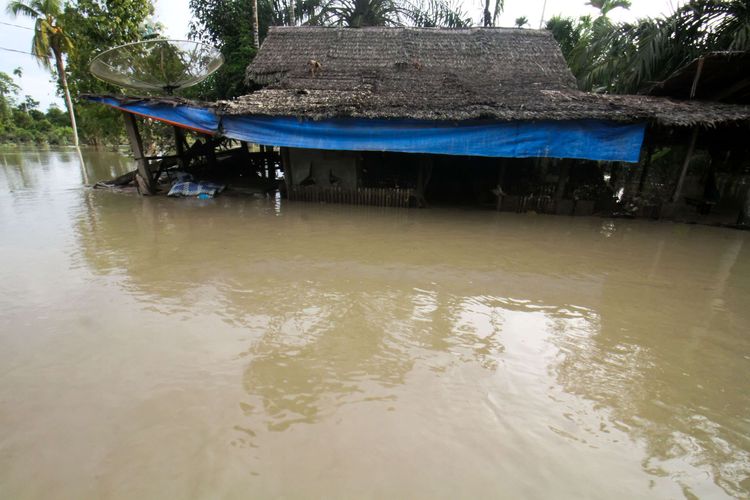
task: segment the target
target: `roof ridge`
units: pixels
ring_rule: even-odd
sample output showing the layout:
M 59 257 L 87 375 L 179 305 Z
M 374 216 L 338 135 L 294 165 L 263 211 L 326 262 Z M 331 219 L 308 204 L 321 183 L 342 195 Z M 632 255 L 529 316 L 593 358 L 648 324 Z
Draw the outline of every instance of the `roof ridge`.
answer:
M 475 26 L 459 28 L 437 27 L 424 27 L 402 26 L 397 27 L 385 26 L 372 26 L 356 28 L 337 26 L 306 26 L 269 26 L 269 32 L 290 31 L 308 32 L 315 31 L 369 32 L 402 31 L 435 32 L 455 33 L 485 31 L 510 32 L 533 36 L 552 36 L 551 31 L 544 29 L 531 29 L 512 27 L 491 27 Z

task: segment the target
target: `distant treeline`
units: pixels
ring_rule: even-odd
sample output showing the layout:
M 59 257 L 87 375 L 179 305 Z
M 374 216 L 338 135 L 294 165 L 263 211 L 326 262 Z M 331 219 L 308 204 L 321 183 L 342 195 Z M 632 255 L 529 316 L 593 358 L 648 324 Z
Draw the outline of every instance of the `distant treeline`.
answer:
M 55 145 L 65 145 L 71 143 L 72 133 L 67 112 L 53 105 L 45 112 L 38 110 L 39 102 L 28 96 L 19 99 L 20 88 L 11 76 L 0 71 L 0 143 L 43 143 Z M 20 71 L 16 69 L 16 76 L 20 76 Z

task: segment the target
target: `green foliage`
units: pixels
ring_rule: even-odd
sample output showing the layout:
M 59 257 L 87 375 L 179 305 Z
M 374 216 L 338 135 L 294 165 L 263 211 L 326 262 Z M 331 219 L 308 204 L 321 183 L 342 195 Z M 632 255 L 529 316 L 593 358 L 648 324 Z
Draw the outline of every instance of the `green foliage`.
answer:
M 522 16 L 515 19 L 515 26 L 519 28 L 522 28 L 530 23 L 526 16 Z
M 312 18 L 312 23 L 323 25 L 333 25 L 357 28 L 371 26 L 395 26 L 403 24 L 403 19 L 407 14 L 408 9 L 395 0 L 334 0 L 327 3 L 322 3 L 316 15 Z
M 615 93 L 634 93 L 639 92 L 664 79 L 680 67 L 701 56 L 714 51 L 750 51 L 750 4 L 745 0 L 692 0 L 678 8 L 674 13 L 664 18 L 642 19 L 632 23 L 613 24 L 605 15 L 615 7 L 629 7 L 629 2 L 620 0 L 592 0 L 590 4 L 600 9 L 600 15 L 594 19 L 587 17 L 576 19 L 555 17 L 546 24 L 559 43 L 581 89 Z
M 414 3 L 410 6 L 407 16 L 411 21 L 414 26 L 423 27 L 440 27 L 459 28 L 471 26 L 472 22 L 470 17 L 462 8 L 460 2 L 453 2 L 449 0 L 423 0 Z
M 69 144 L 72 136 L 72 130 L 69 125 L 67 113 L 56 107 L 52 107 L 45 113 L 37 109 L 39 103 L 29 96 L 25 96 L 24 100 L 19 102 L 16 97 L 20 89 L 12 77 L 0 71 L 0 143 L 14 143 L 23 142 L 32 143 Z
M 153 6 L 150 0 L 78 0 L 66 4 L 62 19 L 67 32 L 76 41 L 74 49 L 68 54 L 67 67 L 72 95 L 84 93 L 104 94 L 111 93 L 123 93 L 123 90 L 97 80 L 89 71 L 90 61 L 99 53 L 114 46 L 140 40 L 141 34 L 150 29 L 147 20 L 153 13 Z M 104 106 L 82 102 L 77 111 L 78 123 L 82 140 L 90 144 L 119 143 L 125 135 L 120 113 Z
M 616 8 L 621 8 L 628 9 L 632 6 L 630 0 L 590 0 L 587 4 L 599 10 L 602 16 L 606 16 L 610 11 Z
M 248 0 L 190 0 L 190 7 L 196 20 L 191 23 L 191 37 L 216 46 L 221 50 L 225 63 L 218 71 L 200 85 L 187 92 L 191 97 L 208 100 L 231 98 L 248 92 L 244 82 L 244 70 L 255 55 L 251 22 L 252 14 L 252 2 Z M 267 31 L 270 17 L 274 15 L 269 3 L 260 1 L 259 6 L 259 30 L 262 37 Z M 244 19 L 248 22 L 237 22 L 236 19 Z
M 72 102 L 66 77 L 65 63 L 63 58 L 63 54 L 69 54 L 73 48 L 73 42 L 61 22 L 62 8 L 60 0 L 32 0 L 25 2 L 18 0 L 13 0 L 7 4 L 7 11 L 15 16 L 22 15 L 35 20 L 35 25 L 31 52 L 36 56 L 37 62 L 46 68 L 52 71 L 52 60 L 54 60 L 54 71 L 57 75 L 59 88 L 64 94 L 71 121 L 74 144 L 78 145 L 78 140 Z M 13 73 L 20 77 L 20 69 Z
M 56 59 L 61 54 L 69 52 L 73 46 L 71 38 L 58 22 L 62 12 L 61 2 L 57 0 L 33 0 L 26 2 L 14 0 L 7 5 L 7 11 L 15 16 L 21 15 L 35 19 L 35 25 L 31 51 L 37 58 L 38 62 L 47 68 L 51 67 L 51 59 Z

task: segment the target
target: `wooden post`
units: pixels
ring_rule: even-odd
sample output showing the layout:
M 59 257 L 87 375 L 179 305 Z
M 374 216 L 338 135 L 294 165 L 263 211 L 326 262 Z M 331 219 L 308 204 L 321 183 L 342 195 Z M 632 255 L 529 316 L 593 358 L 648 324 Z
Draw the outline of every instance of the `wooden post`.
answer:
M 136 177 L 136 182 L 142 195 L 147 195 L 155 194 L 154 181 L 150 172 L 148 162 L 144 155 L 143 145 L 141 137 L 133 114 L 123 111 L 123 115 L 125 127 L 134 157 L 137 163 L 137 167 L 138 171 Z
M 648 175 L 649 169 L 654 151 L 654 144 L 652 139 L 647 139 L 647 143 L 646 147 L 645 158 L 642 163 L 643 165 L 639 181 L 638 189 L 636 195 L 638 196 L 642 196 L 643 190 L 644 185 Z
M 500 158 L 499 161 L 497 185 L 496 187 L 497 191 L 496 210 L 499 211 L 502 209 L 502 202 L 504 194 L 503 189 L 503 183 L 505 175 L 507 160 L 506 158 Z
M 293 199 L 294 195 L 293 190 L 293 185 L 292 168 L 290 155 L 289 148 L 285 147 L 280 148 L 281 161 L 281 165 L 284 177 L 284 182 L 286 186 L 287 198 Z
M 216 151 L 215 152 L 216 145 L 214 141 L 212 136 L 206 134 L 205 139 L 206 153 L 208 164 L 211 168 L 216 168 L 217 164 Z
M 428 206 L 425 195 L 426 188 L 429 182 L 431 176 L 433 164 L 433 159 L 422 155 L 418 161 L 418 174 L 416 192 L 417 207 L 424 208 Z
M 560 173 L 559 173 L 557 186 L 555 192 L 555 200 L 558 201 L 562 200 L 564 196 L 565 190 L 569 177 L 571 159 L 561 159 L 560 162 Z
M 186 167 L 185 148 L 185 138 L 183 129 L 174 125 L 174 135 L 175 139 L 176 153 L 178 157 L 178 162 L 180 169 L 184 169 Z
M 672 198 L 672 202 L 675 203 L 679 200 L 685 179 L 690 162 L 692 158 L 698 135 L 698 127 L 696 126 L 693 130 L 692 136 L 688 148 L 683 164 L 680 176 Z

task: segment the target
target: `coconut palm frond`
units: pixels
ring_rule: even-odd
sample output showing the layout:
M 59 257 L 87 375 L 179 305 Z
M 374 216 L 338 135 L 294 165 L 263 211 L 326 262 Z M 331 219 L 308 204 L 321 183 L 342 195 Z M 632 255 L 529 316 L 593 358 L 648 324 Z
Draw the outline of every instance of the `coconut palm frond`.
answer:
M 495 26 L 497 22 L 497 20 L 499 16 L 504 10 L 504 0 L 495 0 L 494 10 L 493 11 L 492 22 L 493 26 Z
M 9 3 L 6 8 L 6 11 L 10 14 L 14 16 L 19 16 L 19 15 L 27 17 L 37 18 L 43 15 L 31 6 L 19 1 L 14 0 Z
M 37 62 L 42 66 L 46 68 L 50 67 L 50 55 L 51 50 L 50 39 L 50 26 L 45 18 L 38 18 L 35 24 L 34 35 L 32 39 L 32 47 L 31 51 L 37 59 Z

